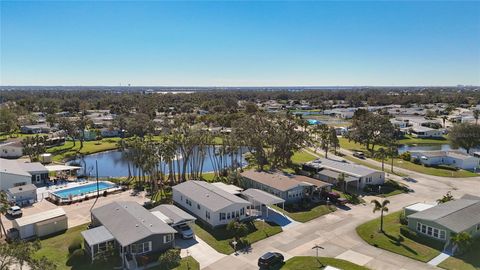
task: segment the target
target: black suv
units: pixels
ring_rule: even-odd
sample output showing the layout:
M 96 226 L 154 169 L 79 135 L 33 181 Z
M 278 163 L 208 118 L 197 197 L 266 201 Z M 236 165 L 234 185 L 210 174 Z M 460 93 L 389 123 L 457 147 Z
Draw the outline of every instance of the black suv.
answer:
M 269 269 L 274 266 L 278 265 L 282 265 L 284 261 L 284 257 L 282 254 L 275 252 L 268 252 L 266 253 L 258 259 L 258 265 L 260 268 L 261 269 Z

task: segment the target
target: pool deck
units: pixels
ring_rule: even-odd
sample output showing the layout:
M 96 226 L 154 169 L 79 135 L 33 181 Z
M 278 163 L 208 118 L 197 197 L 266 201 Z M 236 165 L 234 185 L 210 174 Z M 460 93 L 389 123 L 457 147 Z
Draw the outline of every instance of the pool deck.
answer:
M 60 207 L 64 209 L 68 218 L 68 227 L 70 228 L 90 222 L 90 209 L 94 203 L 95 199 L 92 199 L 78 203 L 74 203 L 67 205 L 58 206 L 46 200 L 41 200 L 41 202 L 39 197 L 39 201 L 31 206 L 24 207 L 22 208 L 23 216 L 27 216 L 35 214 Z M 100 196 L 95 207 L 97 207 L 116 201 L 134 201 L 142 204 L 147 201 L 149 201 L 149 199 L 145 197 L 145 192 L 134 194 L 132 190 L 122 192 L 108 195 L 107 197 Z M 3 216 L 2 215 L 2 220 L 7 230 L 13 226 L 10 220 Z

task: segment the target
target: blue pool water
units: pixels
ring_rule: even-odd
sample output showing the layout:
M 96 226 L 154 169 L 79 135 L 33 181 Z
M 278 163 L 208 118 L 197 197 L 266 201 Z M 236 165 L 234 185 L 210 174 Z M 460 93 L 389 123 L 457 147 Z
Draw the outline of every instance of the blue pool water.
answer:
M 324 123 L 318 120 L 312 119 L 307 119 L 308 124 L 311 125 L 319 125 Z
M 95 183 L 91 183 L 93 184 L 89 184 L 60 190 L 52 193 L 64 199 L 69 198 L 70 194 L 73 197 L 79 195 L 94 192 L 96 192 L 97 188 L 97 184 Z M 98 185 L 99 191 L 102 191 L 113 187 L 116 185 L 106 182 L 99 182 Z

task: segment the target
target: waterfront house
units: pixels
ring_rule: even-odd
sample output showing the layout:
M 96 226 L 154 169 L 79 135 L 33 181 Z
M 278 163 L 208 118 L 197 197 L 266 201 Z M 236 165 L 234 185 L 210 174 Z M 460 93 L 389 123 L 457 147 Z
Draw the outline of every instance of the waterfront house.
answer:
M 480 168 L 480 158 L 470 155 L 460 151 L 450 150 L 452 151 L 411 151 L 411 159 L 417 161 L 424 165 L 431 166 L 446 165 L 461 169 L 468 170 L 475 170 Z
M 172 188 L 172 198 L 175 204 L 179 206 L 195 216 L 199 220 L 213 227 L 227 224 L 231 221 L 236 219 L 241 220 L 248 218 L 247 209 L 251 204 L 247 201 L 220 188 L 207 182 L 201 181 L 190 180 L 177 185 Z
M 15 141 L 11 141 L 3 143 L 0 144 L 0 158 L 18 158 L 22 156 L 23 156 L 23 146 L 21 142 L 22 141 L 17 140 Z
M 39 162 L 26 162 L 19 160 L 0 159 L 0 189 L 5 191 L 10 188 L 18 186 L 29 184 L 34 184 L 38 186 L 43 186 L 48 180 L 48 169 Z

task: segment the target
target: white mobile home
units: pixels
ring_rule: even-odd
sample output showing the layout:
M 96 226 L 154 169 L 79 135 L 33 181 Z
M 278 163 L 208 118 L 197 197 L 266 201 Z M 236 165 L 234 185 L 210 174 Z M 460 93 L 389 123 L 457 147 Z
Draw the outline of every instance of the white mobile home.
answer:
M 411 153 L 411 158 L 417 160 L 424 165 L 430 166 L 447 165 L 452 166 L 456 168 L 467 170 L 474 170 L 480 168 L 480 158 L 473 156 L 467 154 L 459 151 L 415 151 Z
M 241 220 L 247 218 L 247 209 L 251 204 L 247 201 L 239 197 L 229 193 L 207 182 L 190 180 L 172 187 L 172 198 L 175 204 L 186 210 L 201 220 L 213 227 L 227 224 L 231 221 L 237 219 Z
M 23 156 L 23 147 L 20 141 L 11 141 L 4 143 L 0 144 L 0 158 L 18 158 Z

